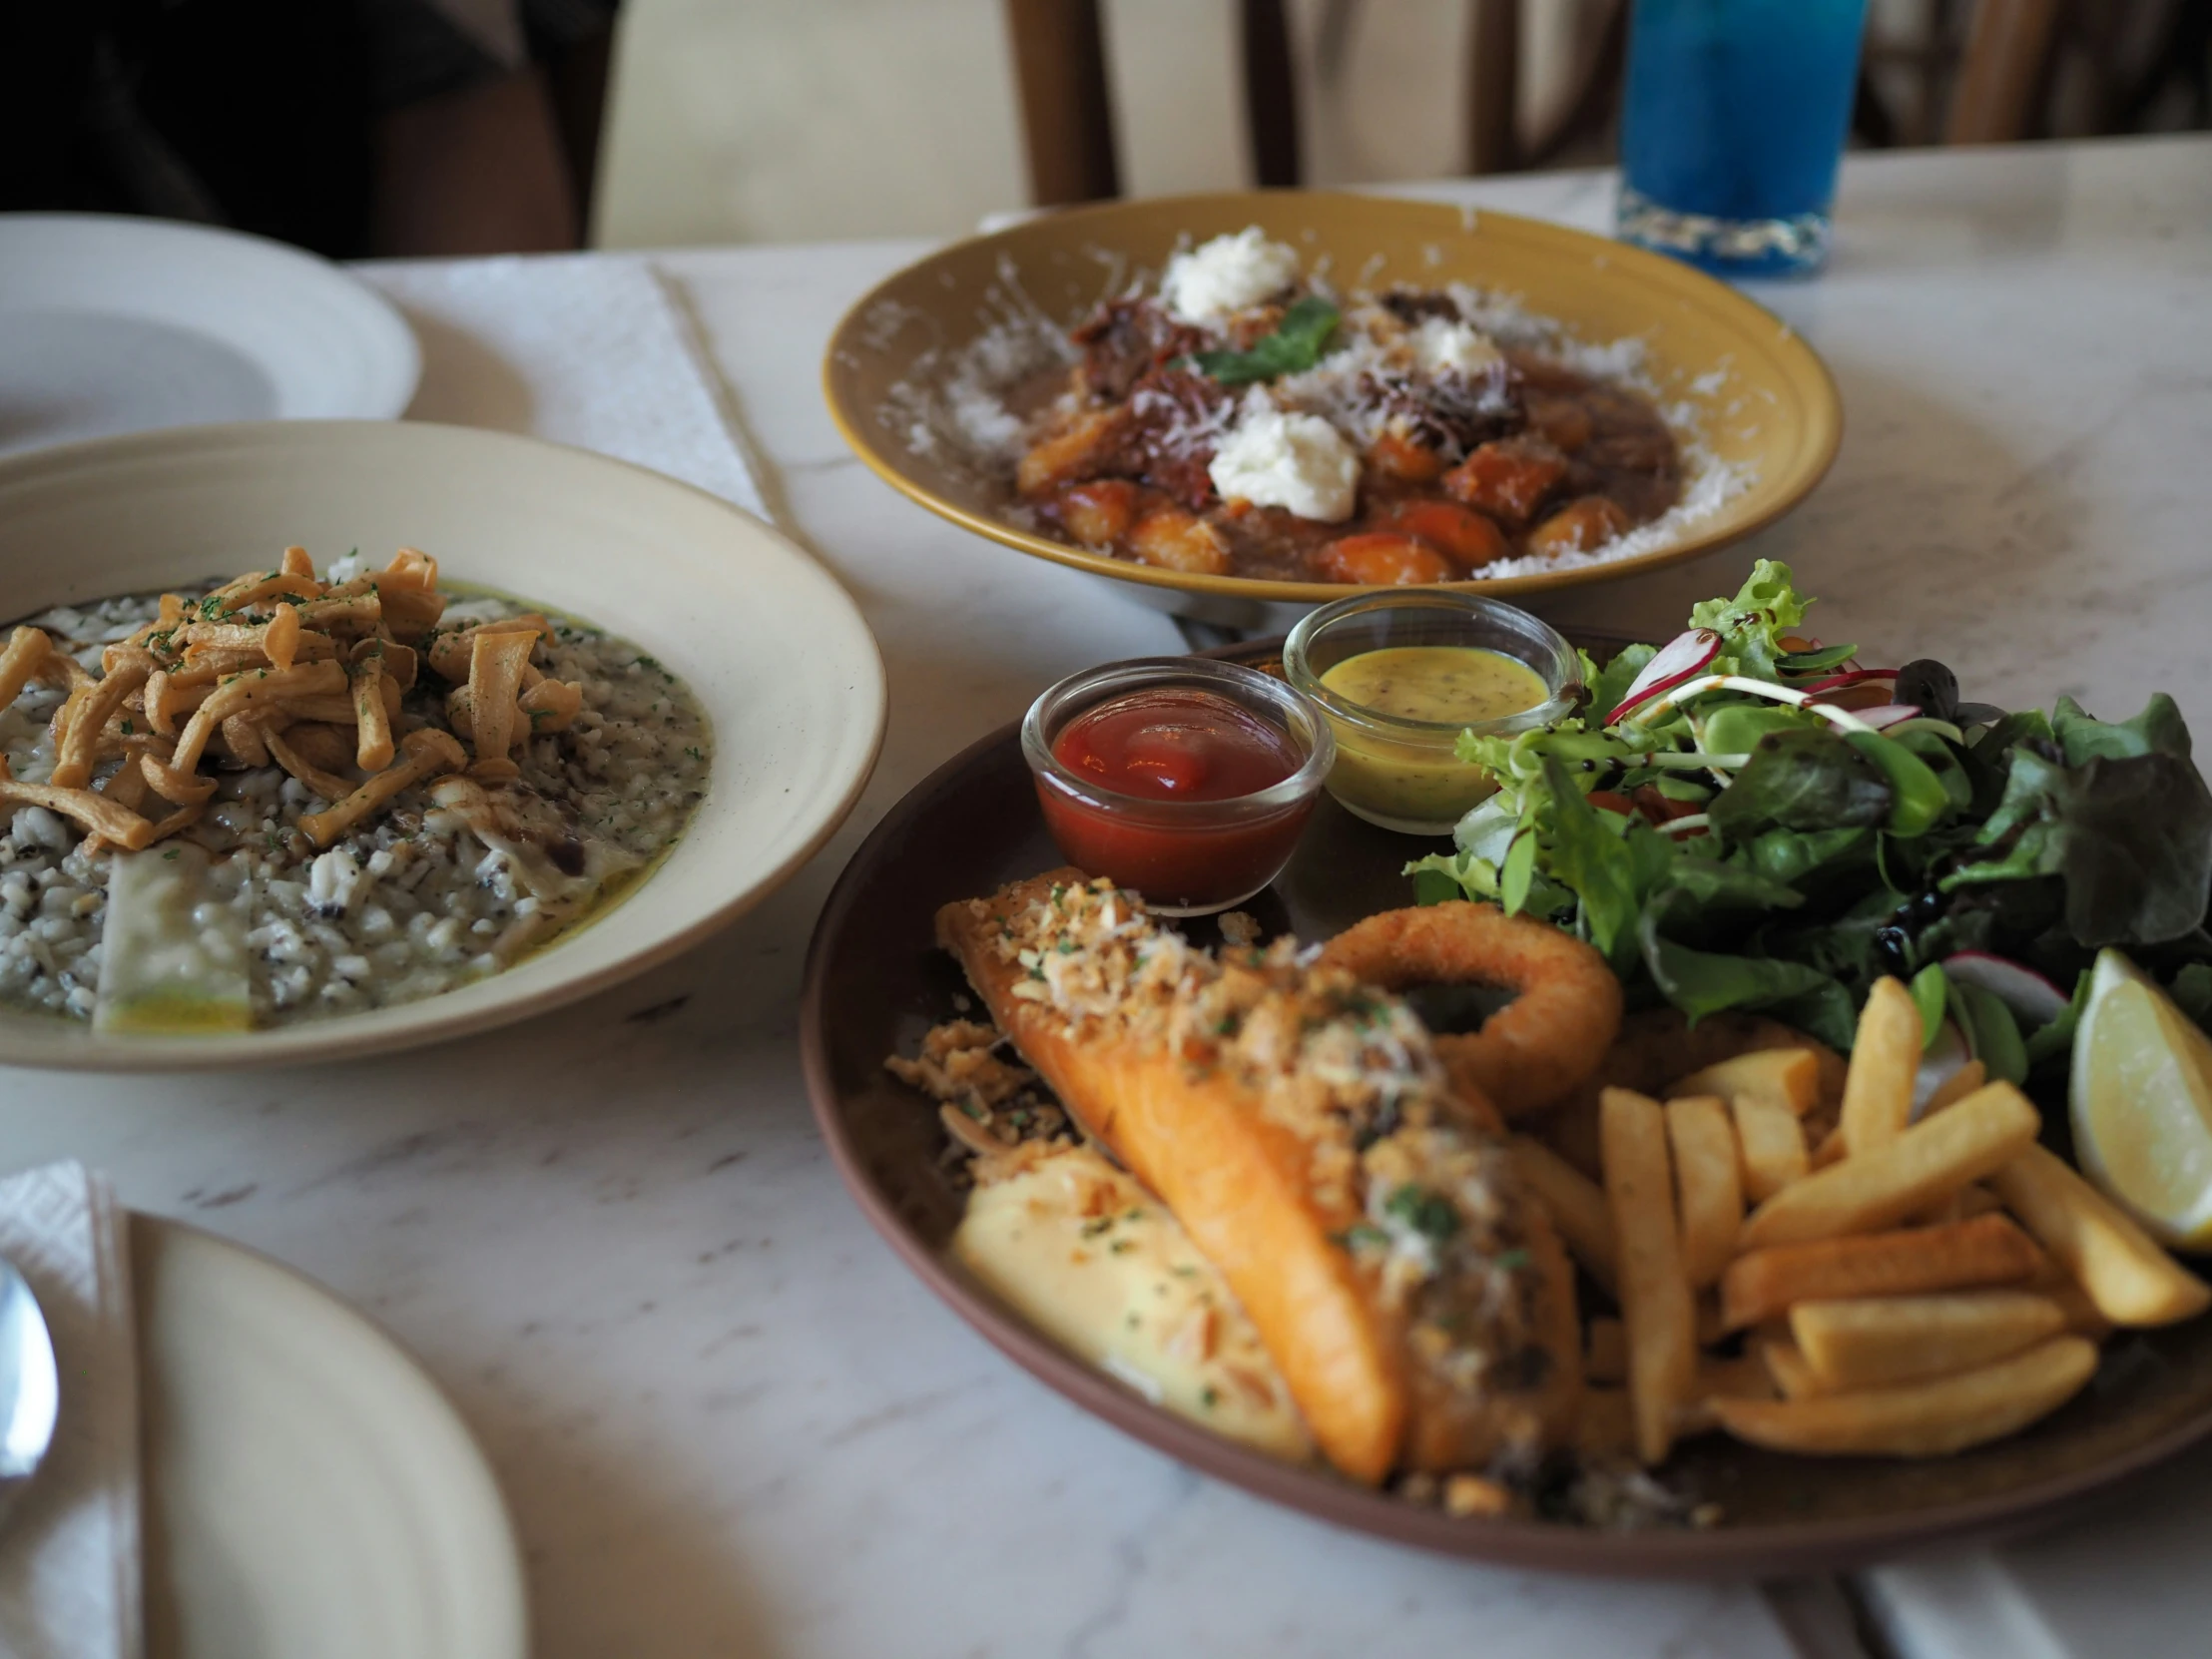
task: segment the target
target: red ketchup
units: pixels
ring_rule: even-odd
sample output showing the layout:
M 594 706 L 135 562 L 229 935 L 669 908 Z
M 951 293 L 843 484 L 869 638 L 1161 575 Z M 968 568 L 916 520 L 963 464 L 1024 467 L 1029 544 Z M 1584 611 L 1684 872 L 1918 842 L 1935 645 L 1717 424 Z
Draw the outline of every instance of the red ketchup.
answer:
M 1134 692 L 1101 704 L 1073 719 L 1051 743 L 1053 758 L 1083 781 L 1094 799 L 1085 802 L 1041 776 L 1036 785 L 1046 825 L 1066 857 L 1085 870 L 1135 889 L 1157 906 L 1200 911 L 1238 901 L 1266 885 L 1285 865 L 1315 804 L 1313 794 L 1258 813 L 1232 805 L 1282 783 L 1300 770 L 1306 759 L 1295 739 L 1242 705 L 1211 691 L 1179 687 Z

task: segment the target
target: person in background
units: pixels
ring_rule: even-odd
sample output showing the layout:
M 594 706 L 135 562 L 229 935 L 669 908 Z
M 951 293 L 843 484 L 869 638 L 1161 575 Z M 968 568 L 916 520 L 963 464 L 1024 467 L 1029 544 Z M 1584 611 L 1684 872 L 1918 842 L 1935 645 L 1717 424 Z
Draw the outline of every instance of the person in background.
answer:
M 581 245 L 616 0 L 0 0 L 0 209 L 136 213 L 220 225 L 277 238 L 331 257 L 463 255 L 572 249 Z

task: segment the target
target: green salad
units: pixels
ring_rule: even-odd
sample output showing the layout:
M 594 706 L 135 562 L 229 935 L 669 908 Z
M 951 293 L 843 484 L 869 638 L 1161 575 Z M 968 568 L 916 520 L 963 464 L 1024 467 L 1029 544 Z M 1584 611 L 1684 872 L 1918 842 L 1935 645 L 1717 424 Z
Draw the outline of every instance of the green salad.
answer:
M 1884 974 L 1910 983 L 1932 1044 L 1959 1046 L 2011 1082 L 2067 1051 L 2096 950 L 2122 947 L 2201 1025 L 2212 1012 L 2212 804 L 2175 702 L 2162 693 L 2126 722 L 2100 721 L 2063 697 L 2049 715 L 1960 701 L 1955 675 L 1932 659 L 1890 670 L 1858 667 L 1856 645 L 1824 646 L 1800 632 L 1809 608 L 1786 565 L 1762 559 L 1737 596 L 1696 606 L 1687 632 L 1665 646 L 1634 645 L 1602 668 L 1584 659 L 1588 697 L 1577 716 L 1510 738 L 1460 737 L 1458 755 L 1494 778 L 1498 790 L 1457 825 L 1454 850 L 1407 865 L 1423 903 L 1467 896 L 1556 921 L 1604 952 L 1637 1005 L 1671 1003 L 1693 1019 L 1725 1009 L 1760 1009 L 1848 1050 L 1867 989 Z

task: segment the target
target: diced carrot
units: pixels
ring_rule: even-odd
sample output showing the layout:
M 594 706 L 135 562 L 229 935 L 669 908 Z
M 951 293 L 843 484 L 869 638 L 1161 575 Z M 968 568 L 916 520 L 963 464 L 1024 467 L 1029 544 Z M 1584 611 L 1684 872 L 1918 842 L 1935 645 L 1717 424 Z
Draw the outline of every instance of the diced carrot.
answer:
M 1388 531 L 1351 535 L 1329 544 L 1317 556 L 1317 563 L 1327 580 L 1358 585 L 1418 585 L 1450 581 L 1458 572 L 1436 549 L 1418 538 Z
M 1512 527 L 1526 523 L 1567 470 L 1565 458 L 1547 444 L 1520 439 L 1494 441 L 1480 445 L 1444 477 L 1443 485 L 1455 498 Z
M 1431 545 L 1465 571 L 1472 571 L 1508 554 L 1509 549 L 1503 534 L 1491 520 L 1468 507 L 1442 500 L 1409 500 L 1394 503 L 1377 515 L 1379 526 L 1404 533 Z

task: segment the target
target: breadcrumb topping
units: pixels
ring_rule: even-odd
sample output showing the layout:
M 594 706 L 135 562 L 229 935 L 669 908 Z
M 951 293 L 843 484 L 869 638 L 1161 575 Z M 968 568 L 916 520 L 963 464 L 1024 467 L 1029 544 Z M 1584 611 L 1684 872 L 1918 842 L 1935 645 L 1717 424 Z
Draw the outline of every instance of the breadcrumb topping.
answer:
M 1524 1248 L 1518 1193 L 1504 1146 L 1475 1126 L 1448 1082 L 1426 1029 L 1400 999 L 1363 985 L 1342 970 L 1321 967 L 1291 938 L 1202 950 L 1151 917 L 1137 896 L 1103 880 L 1053 885 L 1043 897 L 1019 906 L 1003 897 L 970 901 L 973 915 L 995 925 L 997 955 L 1026 971 L 1012 994 L 1058 1017 L 1078 1042 L 1130 1042 L 1174 1053 L 1198 1076 L 1222 1069 L 1261 1099 L 1266 1116 L 1297 1135 L 1307 1148 L 1310 1185 L 1322 1213 L 1343 1218 L 1337 1241 L 1373 1279 L 1382 1305 L 1406 1319 L 1407 1345 L 1427 1377 L 1454 1393 L 1539 1385 L 1550 1361 L 1533 1337 L 1535 1278 Z

